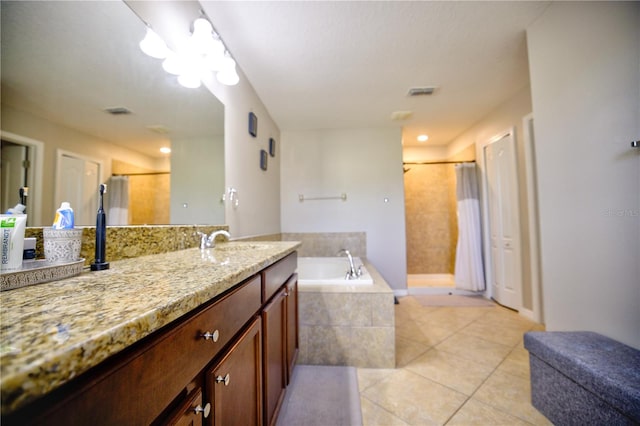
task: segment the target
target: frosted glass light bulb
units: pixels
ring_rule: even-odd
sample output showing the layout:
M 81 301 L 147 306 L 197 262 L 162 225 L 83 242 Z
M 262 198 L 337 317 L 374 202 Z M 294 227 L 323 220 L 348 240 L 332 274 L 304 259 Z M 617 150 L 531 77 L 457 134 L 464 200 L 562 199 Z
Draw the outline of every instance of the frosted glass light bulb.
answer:
M 200 54 L 205 54 L 210 48 L 211 43 L 213 43 L 213 39 L 212 32 L 213 29 L 211 25 L 207 20 L 202 18 L 198 18 L 193 22 L 194 29 L 192 34 L 189 40 L 192 49 L 196 52 Z
M 201 86 L 201 81 L 197 73 L 193 72 L 188 72 L 178 76 L 178 81 L 181 86 L 188 88 L 197 88 Z
M 152 30 L 151 28 L 147 28 L 147 31 L 145 37 L 139 44 L 142 51 L 149 56 L 159 59 L 162 59 L 166 57 L 168 53 L 168 49 L 166 45 L 159 35 Z
M 179 55 L 173 52 L 169 51 L 169 53 L 165 59 L 162 64 L 163 69 L 169 74 L 178 75 L 182 74 L 184 69 L 184 64 Z
M 239 81 L 239 77 L 236 71 L 236 63 L 229 55 L 225 55 L 223 63 L 222 69 L 218 72 L 216 77 L 219 82 L 225 85 L 236 85 Z

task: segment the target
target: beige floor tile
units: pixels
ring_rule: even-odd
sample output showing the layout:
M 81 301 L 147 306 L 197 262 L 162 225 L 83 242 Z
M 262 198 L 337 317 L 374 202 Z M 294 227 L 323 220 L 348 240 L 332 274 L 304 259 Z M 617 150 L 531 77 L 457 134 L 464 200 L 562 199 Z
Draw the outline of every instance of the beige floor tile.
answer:
M 407 322 L 400 327 L 396 327 L 396 336 L 418 342 L 429 347 L 433 346 L 441 342 L 456 332 L 456 328 L 449 325 L 441 326 L 428 323 L 418 322 Z
M 470 396 L 485 380 L 493 371 L 493 367 L 486 366 L 437 349 L 431 349 L 423 355 L 411 362 L 406 369 L 443 385 Z
M 394 374 L 374 385 L 367 388 L 362 395 L 392 414 L 410 424 L 417 425 L 430 425 L 443 424 L 468 398 L 463 394 L 455 391 L 409 371 L 401 369 Z
M 455 354 L 465 359 L 491 367 L 497 367 L 510 352 L 512 348 L 498 343 L 493 342 L 474 336 L 461 333 L 457 333 L 436 346 L 437 349 Z
M 530 368 L 528 351 L 522 347 L 516 346 L 498 367 L 497 370 L 506 373 L 520 377 L 526 380 L 530 380 Z
M 528 425 L 529 423 L 477 401 L 473 399 L 469 399 L 447 424 L 453 426 L 473 425 L 482 426 L 488 425 L 497 426 L 503 425 L 508 426 Z
M 473 399 L 529 422 L 538 425 L 549 425 L 548 420 L 534 408 L 531 404 L 530 382 L 520 377 L 505 373 L 501 371 L 495 371 L 473 396 Z
M 363 426 L 408 426 L 409 424 L 372 402 L 368 399 L 363 397 L 361 399 L 361 403 Z
M 394 369 L 384 369 L 362 368 L 357 368 L 358 387 L 360 392 L 377 383 L 381 381 L 390 375 L 395 373 L 397 371 Z
M 484 339 L 490 341 L 512 347 L 518 344 L 523 338 L 524 331 L 520 330 L 519 328 L 515 328 L 504 325 L 500 325 L 483 322 L 480 320 L 471 323 L 461 330 L 459 331 L 462 333 L 476 336 Z
M 463 316 L 450 316 L 445 314 L 439 313 L 432 313 L 434 314 L 415 320 L 420 324 L 447 329 L 452 333 L 459 331 L 468 325 L 473 322 L 473 320 Z
M 417 342 L 397 335 L 396 332 L 396 367 L 399 368 L 405 367 L 409 363 L 421 355 L 428 351 L 431 347 L 430 345 Z

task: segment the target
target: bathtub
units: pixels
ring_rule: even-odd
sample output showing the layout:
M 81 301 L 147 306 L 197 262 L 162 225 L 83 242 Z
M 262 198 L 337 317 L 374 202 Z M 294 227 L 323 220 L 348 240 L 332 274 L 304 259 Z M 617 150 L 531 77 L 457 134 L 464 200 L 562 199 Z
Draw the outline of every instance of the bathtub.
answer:
M 346 279 L 346 274 L 349 268 L 349 262 L 347 257 L 298 257 L 298 283 L 300 286 L 311 285 L 373 285 L 373 280 L 371 276 L 363 265 L 361 269 L 363 274 L 356 279 Z M 353 259 L 356 270 L 363 264 L 360 258 L 354 257 Z

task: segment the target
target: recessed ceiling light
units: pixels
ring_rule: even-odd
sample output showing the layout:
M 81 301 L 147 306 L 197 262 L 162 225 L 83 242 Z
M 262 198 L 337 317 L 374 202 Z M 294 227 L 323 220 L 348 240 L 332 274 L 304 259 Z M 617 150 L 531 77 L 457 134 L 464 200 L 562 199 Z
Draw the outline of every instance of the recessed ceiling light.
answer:
M 428 135 L 422 134 L 424 135 L 419 135 L 417 138 L 418 141 L 420 142 L 424 142 L 428 140 L 429 139 Z
M 168 147 L 161 147 L 160 150 L 160 152 L 164 154 L 168 154 L 171 153 L 171 149 Z

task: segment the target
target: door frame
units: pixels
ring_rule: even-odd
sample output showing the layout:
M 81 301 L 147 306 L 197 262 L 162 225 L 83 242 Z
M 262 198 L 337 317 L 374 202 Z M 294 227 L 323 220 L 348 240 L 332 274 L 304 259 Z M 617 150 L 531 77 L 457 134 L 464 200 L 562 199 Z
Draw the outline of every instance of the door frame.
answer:
M 29 173 L 29 180 L 34 183 L 29 185 L 29 190 L 27 210 L 27 222 L 29 226 L 34 226 L 30 224 L 42 224 L 42 197 L 43 185 L 44 153 L 45 142 L 40 141 L 9 132 L 0 130 L 0 134 L 1 138 L 7 141 L 29 147 L 32 151 L 33 157 Z
M 525 174 L 526 182 L 529 237 L 530 244 L 529 249 L 531 293 L 532 297 L 532 311 L 530 314 L 531 319 L 539 323 L 544 323 L 542 300 L 541 266 L 540 259 L 539 232 L 538 226 L 539 220 L 538 201 L 536 179 L 535 148 L 535 136 L 533 132 L 533 127 L 534 115 L 531 113 L 522 118 L 524 149 Z
M 489 298 L 494 298 L 492 283 L 494 274 L 492 265 L 491 250 L 490 225 L 489 212 L 485 147 L 506 137 L 511 137 L 514 151 L 514 169 L 516 172 L 516 180 L 518 175 L 517 158 L 517 151 L 516 130 L 513 126 L 508 129 L 498 133 L 494 136 L 488 139 L 476 142 L 476 158 L 481 159 L 477 163 L 480 169 L 482 202 L 481 201 L 482 213 L 482 232 L 483 240 L 485 276 L 486 288 L 484 295 Z M 518 312 L 522 311 L 523 280 L 522 259 L 522 250 L 521 227 L 519 214 L 515 215 L 516 224 L 514 233 L 518 252 L 516 258 L 518 263 L 517 266 L 519 285 L 518 293 L 519 297 L 518 304 L 515 308 Z M 516 206 L 518 213 L 520 208 L 518 200 Z M 519 192 L 519 181 L 515 184 Z

